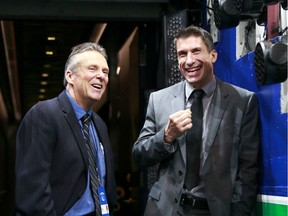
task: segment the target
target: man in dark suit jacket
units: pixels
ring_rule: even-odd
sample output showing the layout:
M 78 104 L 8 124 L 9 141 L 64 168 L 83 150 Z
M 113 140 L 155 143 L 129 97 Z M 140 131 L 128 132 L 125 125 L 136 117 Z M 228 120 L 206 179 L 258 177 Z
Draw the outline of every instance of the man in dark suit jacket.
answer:
M 147 167 L 158 164 L 158 178 L 152 187 L 150 191 L 144 215 L 151 216 L 198 215 L 229 216 L 251 215 L 256 199 L 258 164 L 259 133 L 258 128 L 258 102 L 255 94 L 246 90 L 221 81 L 214 76 L 213 65 L 217 59 L 217 53 L 213 46 L 212 36 L 206 31 L 197 27 L 191 26 L 180 31 L 176 37 L 175 42 L 180 72 L 185 80 L 167 88 L 151 93 L 148 104 L 145 122 L 138 139 L 135 143 L 132 150 L 133 157 L 140 167 Z M 188 130 L 193 129 L 192 121 L 193 115 L 188 107 L 193 103 L 188 96 L 196 89 L 202 89 L 205 93 L 202 101 L 204 110 L 202 139 L 201 144 L 199 180 L 197 185 L 188 190 L 184 182 L 186 171 L 186 157 L 192 157 L 186 154 L 186 146 L 192 143 L 186 142 L 185 135 Z
M 99 115 L 92 111 L 92 106 L 101 99 L 108 83 L 109 68 L 107 64 L 107 56 L 103 47 L 97 44 L 88 42 L 75 46 L 66 62 L 64 84 L 66 88 L 58 97 L 37 103 L 28 111 L 19 128 L 17 137 L 16 156 L 16 207 L 17 215 L 95 215 L 95 208 L 92 193 L 90 189 L 88 159 L 82 128 L 81 118 L 84 114 L 89 113 L 93 123 L 90 131 L 93 130 L 93 142 L 98 153 L 95 163 L 98 167 L 98 174 L 102 185 L 105 189 L 111 214 L 116 201 L 116 188 L 112 150 L 110 144 L 106 125 Z

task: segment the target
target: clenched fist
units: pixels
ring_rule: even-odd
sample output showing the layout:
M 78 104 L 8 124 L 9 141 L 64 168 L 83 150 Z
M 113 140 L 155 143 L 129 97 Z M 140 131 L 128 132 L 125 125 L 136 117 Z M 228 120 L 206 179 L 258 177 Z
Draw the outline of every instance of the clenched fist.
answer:
M 192 127 L 192 114 L 189 108 L 185 110 L 182 110 L 172 114 L 169 116 L 169 120 L 167 125 L 165 129 L 164 138 L 164 142 L 167 143 L 172 143 L 175 139 L 183 134 Z

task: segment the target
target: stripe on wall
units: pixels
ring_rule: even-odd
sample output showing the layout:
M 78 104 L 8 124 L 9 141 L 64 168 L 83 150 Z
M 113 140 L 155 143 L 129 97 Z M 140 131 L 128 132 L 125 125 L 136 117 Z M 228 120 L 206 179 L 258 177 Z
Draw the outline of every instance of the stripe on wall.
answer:
M 263 195 L 259 194 L 257 197 L 257 201 L 259 202 L 268 203 L 275 204 L 284 205 L 288 205 L 288 197 L 276 196 L 267 195 Z
M 258 195 L 257 200 L 258 201 L 257 206 L 257 211 L 256 215 L 259 216 L 287 216 L 288 210 L 288 197 L 275 196 L 267 195 Z

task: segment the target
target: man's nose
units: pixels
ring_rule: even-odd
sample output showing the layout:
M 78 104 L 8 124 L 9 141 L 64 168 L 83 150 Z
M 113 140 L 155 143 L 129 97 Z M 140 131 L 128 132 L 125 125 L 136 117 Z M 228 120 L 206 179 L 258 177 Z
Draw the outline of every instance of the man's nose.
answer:
M 193 64 L 195 62 L 195 58 L 194 58 L 192 53 L 188 52 L 187 55 L 186 64 Z
M 105 75 L 106 74 L 102 71 L 100 69 L 96 75 L 96 77 L 100 79 L 104 79 Z

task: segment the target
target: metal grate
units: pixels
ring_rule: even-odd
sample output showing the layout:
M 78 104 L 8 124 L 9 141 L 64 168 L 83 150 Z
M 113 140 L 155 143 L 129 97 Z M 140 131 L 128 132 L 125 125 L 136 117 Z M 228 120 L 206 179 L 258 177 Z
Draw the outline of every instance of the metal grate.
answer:
M 170 15 L 165 16 L 164 19 L 164 35 L 166 56 L 165 60 L 166 76 L 166 84 L 169 86 L 174 84 L 182 80 L 182 77 L 179 71 L 178 67 L 177 56 L 175 47 L 174 43 L 174 39 L 179 30 L 187 26 L 187 10 L 184 10 L 177 13 Z
M 255 67 L 256 79 L 259 85 L 261 85 L 265 82 L 266 76 L 264 62 L 265 64 L 264 51 L 263 47 L 264 48 L 262 43 L 258 43 L 256 46 L 255 50 L 255 54 L 254 59 Z

